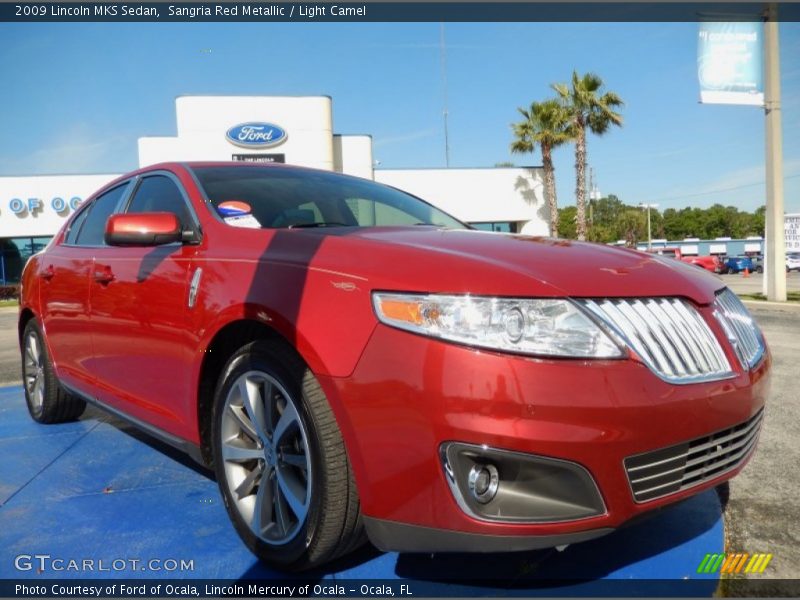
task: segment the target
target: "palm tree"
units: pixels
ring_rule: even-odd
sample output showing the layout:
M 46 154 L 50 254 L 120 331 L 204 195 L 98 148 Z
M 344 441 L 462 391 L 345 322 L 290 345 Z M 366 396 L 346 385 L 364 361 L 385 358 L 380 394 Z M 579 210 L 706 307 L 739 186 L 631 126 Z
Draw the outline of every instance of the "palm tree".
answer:
M 515 139 L 511 145 L 511 153 L 534 153 L 537 143 L 540 147 L 543 161 L 546 193 L 550 217 L 549 229 L 552 237 L 558 237 L 558 219 L 557 200 L 554 179 L 554 169 L 552 159 L 552 150 L 570 140 L 568 128 L 570 116 L 558 100 L 554 99 L 541 102 L 533 102 L 529 109 L 518 108 L 519 113 L 523 116 L 523 121 L 511 125 Z
M 602 94 L 603 82 L 599 76 L 590 73 L 580 76 L 573 70 L 571 85 L 565 84 L 554 84 L 552 87 L 558 95 L 563 106 L 570 116 L 570 124 L 575 141 L 576 193 L 577 215 L 577 232 L 579 240 L 585 240 L 586 233 L 585 186 L 586 154 L 586 129 L 597 135 L 603 135 L 612 125 L 621 126 L 624 118 L 614 109 L 625 104 L 616 93 L 608 91 Z

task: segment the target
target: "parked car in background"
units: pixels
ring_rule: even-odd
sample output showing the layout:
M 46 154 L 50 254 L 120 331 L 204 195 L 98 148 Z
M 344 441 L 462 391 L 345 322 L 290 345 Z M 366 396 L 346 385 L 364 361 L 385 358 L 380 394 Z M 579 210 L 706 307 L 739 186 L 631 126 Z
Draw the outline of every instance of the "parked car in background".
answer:
M 681 258 L 681 252 L 680 248 L 674 247 L 665 247 L 661 248 L 650 248 L 644 251 L 653 254 L 674 258 L 680 260 Z
M 800 252 L 788 252 L 786 258 L 786 268 L 787 272 L 794 271 L 800 271 Z
M 750 256 L 743 255 L 733 257 L 727 257 L 723 262 L 722 273 L 736 274 L 745 271 L 752 272 L 756 269 Z
M 719 257 L 715 255 L 709 256 L 684 256 L 679 259 L 688 264 L 690 264 L 718 274 L 723 272 L 723 264 Z
M 258 556 L 285 570 L 305 570 L 347 554 L 369 539 L 379 549 L 406 552 L 497 552 L 549 548 L 600 537 L 639 517 L 719 485 L 740 472 L 755 451 L 769 388 L 770 354 L 761 331 L 743 303 L 718 278 L 676 262 L 627 249 L 539 237 L 476 231 L 418 198 L 372 181 L 314 169 L 251 163 L 165 163 L 121 176 L 85 201 L 48 246 L 26 263 L 18 324 L 25 397 L 31 417 L 42 424 L 77 419 L 90 401 L 190 454 L 215 472 L 226 510 L 244 543 Z M 193 543 L 191 532 L 175 544 Z
M 758 273 L 763 273 L 764 260 L 762 254 L 752 254 L 748 255 L 753 265 L 753 270 Z

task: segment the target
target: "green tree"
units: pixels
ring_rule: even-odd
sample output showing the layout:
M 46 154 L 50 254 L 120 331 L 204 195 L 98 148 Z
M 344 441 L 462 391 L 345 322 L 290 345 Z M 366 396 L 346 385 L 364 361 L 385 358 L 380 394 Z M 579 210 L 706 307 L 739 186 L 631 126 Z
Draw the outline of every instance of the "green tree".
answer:
M 603 92 L 604 83 L 600 77 L 590 72 L 580 77 L 577 72 L 573 71 L 571 84 L 556 84 L 552 86 L 558 95 L 570 118 L 570 131 L 575 140 L 576 193 L 577 217 L 577 232 L 579 241 L 586 239 L 585 176 L 587 156 L 586 147 L 586 129 L 597 135 L 603 135 L 612 125 L 621 126 L 624 119 L 615 109 L 624 105 L 622 99 L 614 92 Z
M 562 238 L 572 239 L 576 239 L 577 232 L 576 223 L 576 212 L 577 210 L 575 206 L 568 206 L 558 211 L 558 228 Z
M 545 187 L 550 217 L 550 235 L 558 238 L 558 213 L 552 154 L 553 149 L 569 141 L 568 122 L 569 116 L 559 102 L 554 99 L 541 102 L 532 102 L 529 109 L 517 108 L 524 120 L 511 125 L 515 140 L 511 143 L 511 153 L 533 153 L 538 144 L 542 154 L 545 182 Z

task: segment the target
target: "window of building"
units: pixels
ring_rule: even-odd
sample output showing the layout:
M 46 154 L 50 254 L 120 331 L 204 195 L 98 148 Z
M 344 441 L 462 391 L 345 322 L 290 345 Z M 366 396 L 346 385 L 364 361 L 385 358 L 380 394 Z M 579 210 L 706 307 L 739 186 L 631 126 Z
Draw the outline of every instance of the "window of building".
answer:
M 469 224 L 476 229 L 484 231 L 489 231 L 511 233 L 517 233 L 518 230 L 516 222 L 474 222 Z
M 8 238 L 0 240 L 0 285 L 19 284 L 23 268 L 29 258 L 34 254 L 42 250 L 50 240 L 50 237 L 24 237 L 20 238 Z

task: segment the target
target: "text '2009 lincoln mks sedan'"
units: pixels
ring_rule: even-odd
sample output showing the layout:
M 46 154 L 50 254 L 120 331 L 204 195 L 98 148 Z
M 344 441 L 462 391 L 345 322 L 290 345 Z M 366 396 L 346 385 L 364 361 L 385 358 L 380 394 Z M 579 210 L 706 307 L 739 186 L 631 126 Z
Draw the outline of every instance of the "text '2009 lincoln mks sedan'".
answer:
M 45 250 L 31 258 L 24 272 L 19 328 L 26 399 L 32 418 L 47 424 L 78 418 L 89 401 L 127 419 L 213 468 L 228 512 L 241 538 L 258 556 L 284 569 L 299 570 L 333 560 L 369 539 L 379 549 L 403 551 L 514 551 L 562 545 L 602 536 L 631 519 L 721 483 L 739 472 L 753 453 L 762 421 L 771 360 L 763 336 L 744 306 L 715 276 L 678 262 L 630 250 L 560 240 L 475 231 L 420 199 L 368 180 L 297 167 L 221 163 L 161 164 L 118 178 L 85 202 Z

